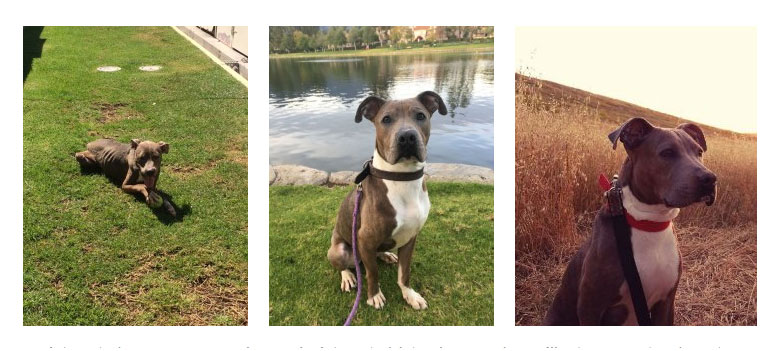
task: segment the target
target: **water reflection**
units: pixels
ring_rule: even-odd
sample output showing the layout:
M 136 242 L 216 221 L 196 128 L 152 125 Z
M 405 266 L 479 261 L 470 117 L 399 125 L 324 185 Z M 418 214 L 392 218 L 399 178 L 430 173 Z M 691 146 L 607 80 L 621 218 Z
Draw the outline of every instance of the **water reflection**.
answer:
M 387 99 L 412 97 L 424 90 L 433 90 L 440 94 L 448 106 L 448 116 L 435 115 L 432 121 L 432 135 L 429 145 L 429 162 L 454 162 L 493 167 L 493 54 L 459 54 L 450 55 L 390 56 L 338 59 L 273 59 L 269 61 L 270 93 L 270 159 L 272 164 L 300 164 L 331 171 L 359 168 L 363 160 L 371 155 L 374 141 L 374 129 L 370 122 L 354 123 L 355 112 L 360 102 L 369 95 L 377 95 Z

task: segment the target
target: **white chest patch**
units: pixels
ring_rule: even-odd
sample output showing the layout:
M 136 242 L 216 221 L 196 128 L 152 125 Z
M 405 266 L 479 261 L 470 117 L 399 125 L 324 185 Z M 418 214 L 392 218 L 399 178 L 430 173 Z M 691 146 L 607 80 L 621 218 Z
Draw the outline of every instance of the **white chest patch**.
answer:
M 636 264 L 642 283 L 647 303 L 649 308 L 661 300 L 665 299 L 678 282 L 680 258 L 676 239 L 671 224 L 666 230 L 659 232 L 647 232 L 633 228 L 631 241 Z
M 396 225 L 392 232 L 392 237 L 395 242 L 395 249 L 399 248 L 407 243 L 419 233 L 426 221 L 430 208 L 429 198 L 427 192 L 423 190 L 423 178 L 413 181 L 398 181 L 382 180 L 389 191 L 387 193 L 388 199 L 396 213 L 395 217 Z
M 673 226 L 671 223 L 666 230 L 658 232 L 648 232 L 631 227 L 631 242 L 636 265 L 639 273 L 645 295 L 648 308 L 652 308 L 656 303 L 666 298 L 679 280 L 679 267 L 681 259 L 679 254 L 677 239 L 673 231 Z M 651 205 L 640 202 L 632 193 L 629 187 L 622 188 L 624 207 L 636 220 L 669 221 L 676 217 L 680 210 L 676 208 L 669 208 L 663 205 Z M 621 288 L 621 294 L 631 311 L 630 316 L 634 317 L 634 312 L 626 283 Z

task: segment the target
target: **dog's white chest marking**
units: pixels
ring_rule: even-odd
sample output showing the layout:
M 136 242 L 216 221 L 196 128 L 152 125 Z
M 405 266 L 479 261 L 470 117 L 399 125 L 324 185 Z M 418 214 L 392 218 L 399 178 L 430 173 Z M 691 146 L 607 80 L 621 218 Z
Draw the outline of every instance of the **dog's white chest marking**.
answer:
M 395 217 L 396 225 L 392 232 L 392 238 L 395 242 L 395 249 L 399 248 L 407 243 L 419 233 L 426 221 L 430 208 L 430 204 L 427 192 L 423 190 L 423 178 L 412 181 L 397 181 L 383 180 L 388 190 L 387 194 L 388 199 L 396 213 Z
M 651 309 L 656 303 L 665 299 L 678 282 L 680 257 L 677 245 L 677 240 L 673 232 L 672 225 L 662 232 L 647 232 L 632 228 L 632 244 L 635 261 L 642 284 L 648 308 Z M 621 300 L 616 304 L 625 306 L 628 310 L 627 318 L 622 325 L 634 325 L 638 324 L 628 285 L 625 281 L 619 289 Z
M 652 308 L 657 302 L 664 300 L 676 285 L 679 279 L 680 256 L 676 237 L 673 231 L 673 226 L 671 223 L 665 230 L 658 232 L 648 232 L 631 227 L 631 242 L 636 265 L 643 287 L 648 308 Z M 637 200 L 628 187 L 623 187 L 623 204 L 627 211 L 637 220 L 670 221 L 680 212 L 678 208 L 668 208 L 663 205 L 648 205 Z M 622 303 L 627 303 L 630 310 L 630 319 L 626 322 L 636 324 L 633 307 L 629 298 L 629 291 L 625 282 L 620 291 L 623 298 Z
M 656 303 L 665 299 L 670 292 L 675 286 L 679 278 L 679 268 L 680 260 L 677 241 L 671 226 L 661 232 L 647 232 L 632 228 L 632 246 L 636 264 L 642 283 L 647 303 L 650 309 Z

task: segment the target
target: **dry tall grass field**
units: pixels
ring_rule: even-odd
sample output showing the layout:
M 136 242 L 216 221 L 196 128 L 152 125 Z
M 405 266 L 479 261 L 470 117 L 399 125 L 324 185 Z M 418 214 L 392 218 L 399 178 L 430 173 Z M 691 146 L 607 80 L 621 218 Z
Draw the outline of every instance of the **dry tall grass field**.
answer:
M 516 74 L 516 325 L 539 325 L 553 298 L 568 261 L 590 232 L 593 219 L 602 202 L 601 191 L 596 182 L 600 172 L 609 176 L 617 172 L 626 155 L 622 146 L 613 151 L 606 135 L 630 117 L 644 117 L 656 126 L 674 127 L 687 120 L 558 84 Z M 676 325 L 756 325 L 756 192 L 757 152 L 756 135 L 739 134 L 698 124 L 704 131 L 708 145 L 703 162 L 718 175 L 718 198 L 712 207 L 699 204 L 683 209 L 675 224 L 682 254 L 683 271 L 676 298 Z

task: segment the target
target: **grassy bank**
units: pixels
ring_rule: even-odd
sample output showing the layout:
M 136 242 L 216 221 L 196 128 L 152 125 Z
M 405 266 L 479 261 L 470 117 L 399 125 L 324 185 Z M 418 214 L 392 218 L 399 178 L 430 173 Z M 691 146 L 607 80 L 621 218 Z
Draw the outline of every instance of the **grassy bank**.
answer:
M 383 310 L 376 310 L 365 303 L 365 287 L 354 325 L 493 325 L 493 186 L 453 183 L 428 183 L 432 208 L 427 222 L 418 238 L 413 260 L 411 286 L 425 297 L 430 307 L 423 311 L 414 311 L 403 299 L 396 283 L 397 267 L 379 262 L 380 285 L 388 301 Z M 355 291 L 348 293 L 340 292 L 340 274 L 331 267 L 326 257 L 336 214 L 340 204 L 351 187 L 275 186 L 270 188 L 270 207 L 269 250 L 270 262 L 269 277 L 270 325 L 341 325 L 349 312 L 355 297 Z
M 634 105 L 553 83 L 516 75 L 516 323 L 520 325 L 539 324 L 557 288 L 567 262 L 590 232 L 593 219 L 603 200 L 597 182 L 599 173 L 610 175 L 617 172 L 626 155 L 622 146 L 613 151 L 606 135 L 630 117 L 643 116 L 657 126 L 674 127 L 685 120 Z M 709 207 L 699 204 L 685 208 L 675 222 L 683 256 L 683 274 L 676 299 L 678 324 L 697 325 L 756 325 L 756 196 L 757 148 L 756 137 L 703 126 L 708 145 L 703 162 L 719 176 L 719 197 L 714 206 Z
M 31 68 L 24 84 L 23 150 L 24 204 L 24 325 L 238 325 L 247 324 L 247 230 L 248 226 L 247 115 L 247 89 L 169 27 L 45 27 L 42 32 L 25 28 L 25 68 Z M 164 156 L 158 186 L 179 209 L 178 219 L 147 207 L 144 202 L 123 192 L 101 174 L 81 174 L 73 153 L 84 150 L 87 142 L 106 136 L 125 142 L 135 138 L 169 142 L 171 151 Z M 121 66 L 121 72 L 99 73 L 95 68 L 106 65 Z M 142 72 L 137 68 L 142 65 L 163 65 L 159 72 Z
M 494 43 L 469 43 L 441 44 L 437 46 L 425 47 L 398 48 L 385 47 L 368 49 L 327 51 L 317 52 L 278 54 L 270 54 L 270 59 L 281 58 L 306 58 L 329 57 L 350 57 L 373 56 L 396 55 L 428 54 L 470 52 L 493 52 Z

